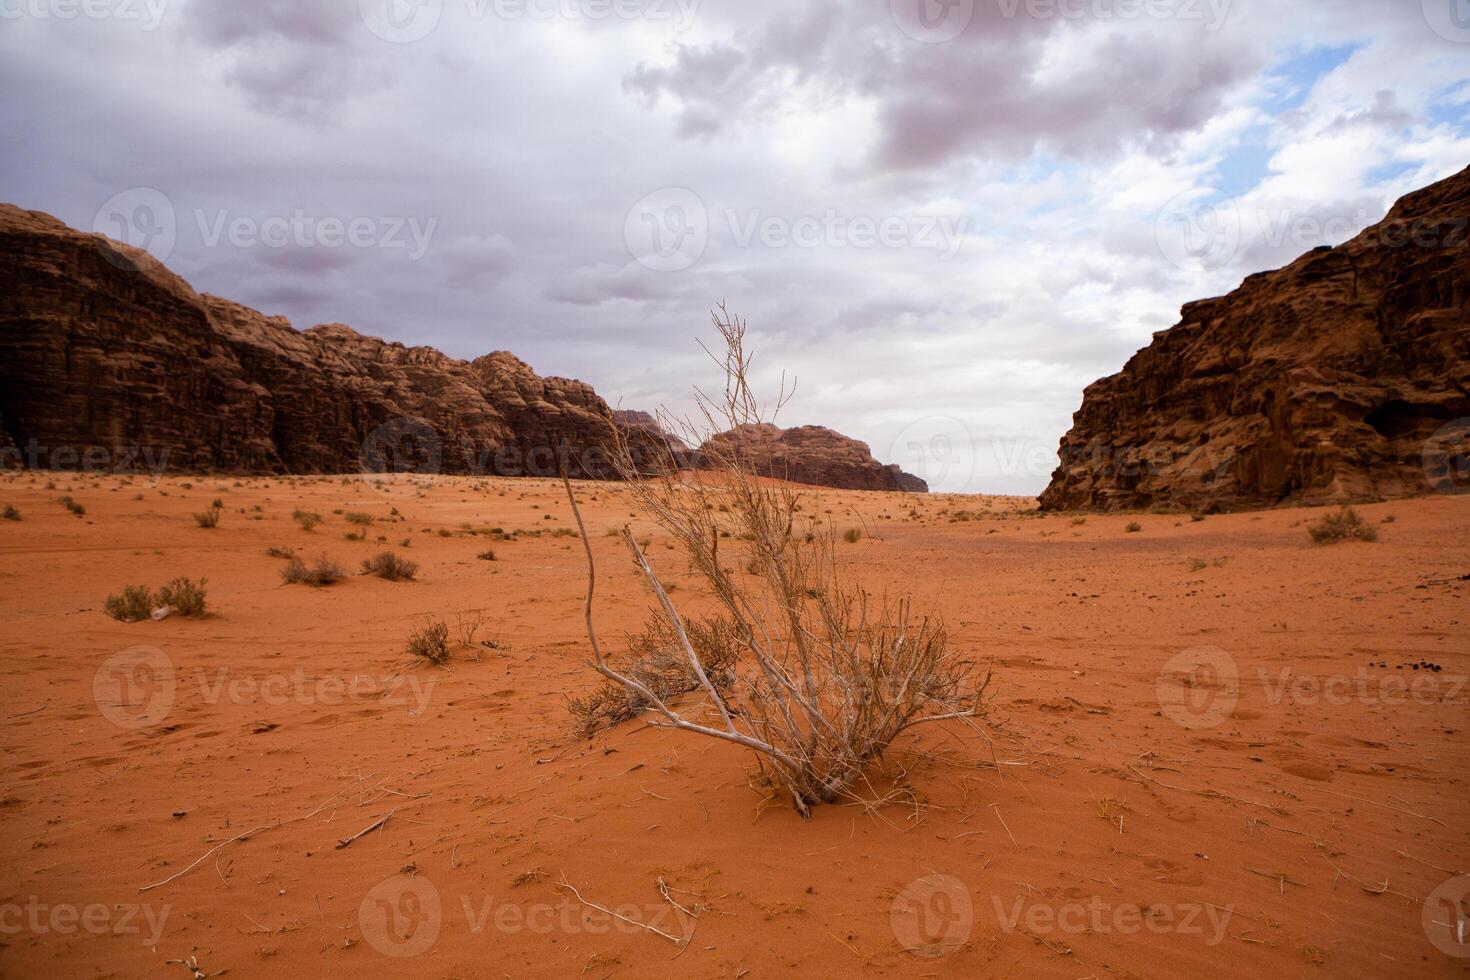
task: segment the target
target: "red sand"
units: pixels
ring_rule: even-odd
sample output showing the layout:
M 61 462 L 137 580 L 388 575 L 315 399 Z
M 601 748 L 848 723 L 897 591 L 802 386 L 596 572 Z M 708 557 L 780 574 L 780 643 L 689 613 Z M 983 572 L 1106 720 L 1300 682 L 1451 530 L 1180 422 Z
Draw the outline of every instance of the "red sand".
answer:
M 0 969 L 5 976 L 167 977 L 200 974 L 381 977 L 1170 976 L 1467 976 L 1470 959 L 1447 924 L 1466 881 L 1432 892 L 1470 867 L 1465 745 L 1470 657 L 1470 581 L 1442 581 L 1470 573 L 1470 496 L 1361 506 L 1381 542 L 1312 546 L 1303 524 L 1323 512 L 1299 509 L 1191 520 L 1168 516 L 1036 517 L 1030 501 L 822 492 L 840 527 L 866 521 L 872 534 L 841 551 L 871 589 L 910 592 L 918 609 L 942 614 L 958 643 L 995 662 L 989 743 L 962 724 L 919 728 L 872 774 L 872 803 L 820 807 L 810 821 L 760 801 L 739 749 L 632 723 L 587 743 L 567 739 L 564 697 L 593 687 L 581 622 L 582 554 L 574 537 L 494 541 L 460 527 L 549 530 L 571 526 L 560 488 L 549 482 L 440 479 L 427 491 L 348 480 L 121 479 L 24 474 L 0 477 L 0 502 L 20 508 L 21 522 L 0 521 L 5 733 Z M 604 576 L 597 612 L 609 640 L 641 622 L 651 603 L 609 530 L 629 518 L 613 487 L 580 486 Z M 353 577 L 327 589 L 283 585 L 270 545 L 333 556 L 353 571 L 381 536 L 422 567 L 415 583 Z M 156 586 L 177 575 L 208 576 L 209 616 L 125 625 L 103 615 L 103 598 L 130 582 Z M 463 649 L 447 671 L 408 666 L 402 645 L 416 624 L 482 610 L 477 661 Z M 657 534 L 650 553 L 691 610 L 700 596 L 681 559 Z M 377 516 L 366 542 L 347 541 L 338 508 Z M 219 495 L 227 506 L 217 529 L 198 528 L 189 516 Z M 325 515 L 313 533 L 291 521 L 296 507 Z M 559 882 L 641 925 L 592 911 Z M 69 492 L 87 511 L 78 519 L 56 500 Z M 979 511 L 978 519 L 950 522 L 943 509 Z M 1423 659 L 1442 671 L 1395 669 Z

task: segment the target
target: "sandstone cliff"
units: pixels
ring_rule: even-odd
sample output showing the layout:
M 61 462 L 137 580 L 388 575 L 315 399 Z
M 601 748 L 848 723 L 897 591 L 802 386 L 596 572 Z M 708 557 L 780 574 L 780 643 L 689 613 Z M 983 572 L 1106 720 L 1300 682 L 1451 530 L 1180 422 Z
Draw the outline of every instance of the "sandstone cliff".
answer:
M 572 476 L 606 476 L 607 406 L 588 384 L 539 376 L 513 355 L 499 351 L 466 363 L 429 348 L 384 342 L 335 323 L 297 332 L 287 321 L 196 291 L 145 253 L 98 235 L 80 233 L 47 215 L 0 204 L 0 426 L 27 466 L 67 468 L 289 472 L 419 471 L 554 476 L 563 464 Z M 629 435 L 634 444 L 650 438 L 638 429 Z
M 800 483 L 856 490 L 927 492 L 928 486 L 922 479 L 903 472 L 896 464 L 884 465 L 875 460 L 867 444 L 820 426 L 805 426 L 783 429 L 771 424 L 743 426 L 715 436 L 703 444 L 697 452 L 704 453 L 713 450 L 738 453 L 757 473 Z
M 1466 421 L 1470 414 L 1470 175 L 1470 169 L 1402 199 L 1383 222 L 1337 248 L 1318 248 L 1281 270 L 1252 276 L 1227 296 L 1184 306 L 1181 322 L 1134 356 L 1120 373 L 1089 386 L 1060 449 L 1061 463 L 1040 501 L 1044 509 L 1110 509 L 1164 507 L 1225 509 L 1412 495 L 1451 486 L 1466 477 Z

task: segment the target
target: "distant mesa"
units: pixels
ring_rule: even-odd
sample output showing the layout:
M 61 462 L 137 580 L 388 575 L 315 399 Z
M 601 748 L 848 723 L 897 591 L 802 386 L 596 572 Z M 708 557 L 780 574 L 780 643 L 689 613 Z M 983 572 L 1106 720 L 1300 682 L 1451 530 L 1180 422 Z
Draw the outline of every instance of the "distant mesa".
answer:
M 799 483 L 856 490 L 897 491 L 926 493 L 929 487 L 922 479 L 904 472 L 895 464 L 884 465 L 874 458 L 867 444 L 820 426 L 803 426 L 785 429 L 767 423 L 743 426 L 713 437 L 696 450 L 697 457 L 715 451 L 737 455 L 759 474 Z
M 1339 247 L 1315 249 L 1281 270 L 1251 276 L 1232 294 L 1184 306 L 1180 324 L 1160 333 L 1117 374 L 1090 385 L 1059 450 L 1061 461 L 1041 499 L 1043 510 L 1163 508 L 1213 510 L 1400 497 L 1446 488 L 1466 476 L 1466 423 L 1470 421 L 1470 173 L 1469 169 L 1401 199 L 1384 221 Z M 1435 438 L 1459 423 L 1459 440 Z

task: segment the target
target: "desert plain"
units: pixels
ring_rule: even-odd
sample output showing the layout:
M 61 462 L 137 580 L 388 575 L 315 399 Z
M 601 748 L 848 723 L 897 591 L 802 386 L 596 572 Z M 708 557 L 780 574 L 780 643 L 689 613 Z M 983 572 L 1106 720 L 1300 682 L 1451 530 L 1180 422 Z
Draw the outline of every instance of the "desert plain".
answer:
M 745 750 L 634 721 L 586 740 L 571 736 L 566 700 L 596 687 L 583 626 L 584 558 L 562 487 L 552 480 L 400 477 L 157 477 L 24 472 L 0 476 L 0 497 L 21 519 L 0 521 L 0 642 L 3 646 L 0 975 L 139 977 L 903 977 L 1443 977 L 1470 975 L 1453 881 L 1470 870 L 1466 731 L 1470 726 L 1470 495 L 1359 505 L 1379 540 L 1316 546 L 1305 528 L 1326 511 L 1307 507 L 1232 514 L 1040 514 L 1031 499 L 810 490 L 811 507 L 858 540 L 837 546 L 841 564 L 875 594 L 906 595 L 992 671 L 986 718 L 917 727 L 891 749 L 856 798 L 800 815 L 754 787 Z M 576 483 L 599 565 L 596 623 L 614 655 L 654 602 L 614 532 L 629 522 L 686 614 L 708 602 L 674 545 L 635 517 L 617 484 Z M 176 577 L 207 578 L 207 615 L 123 624 L 103 614 L 104 599 L 130 584 L 157 586 Z M 350 574 L 332 586 L 285 585 L 273 548 L 336 559 Z M 404 648 L 411 631 L 440 620 L 449 628 L 454 655 L 444 667 L 415 664 Z M 410 582 L 356 575 L 360 562 L 387 548 L 418 564 Z M 362 540 L 349 540 L 348 512 L 372 515 Z M 224 504 L 215 528 L 192 519 L 216 497 Z M 298 509 L 323 516 L 310 531 L 291 518 Z

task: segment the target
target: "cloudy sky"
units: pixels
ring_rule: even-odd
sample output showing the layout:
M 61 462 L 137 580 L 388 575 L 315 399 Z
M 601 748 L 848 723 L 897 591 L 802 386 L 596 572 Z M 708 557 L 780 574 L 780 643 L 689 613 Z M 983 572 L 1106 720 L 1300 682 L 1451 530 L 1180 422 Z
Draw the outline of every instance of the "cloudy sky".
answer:
M 695 341 L 710 338 L 707 309 L 722 300 L 749 320 L 762 380 L 774 391 L 783 370 L 799 382 L 782 424 L 829 424 L 948 491 L 1039 492 L 1083 390 L 1176 321 L 1180 303 L 1230 290 L 1245 276 L 1378 221 L 1397 196 L 1470 165 L 1470 0 L 0 0 L 0 198 L 147 246 L 193 284 L 307 326 L 326 321 L 467 358 L 508 348 L 543 373 L 581 378 L 623 407 L 688 409 L 691 386 L 718 380 Z

